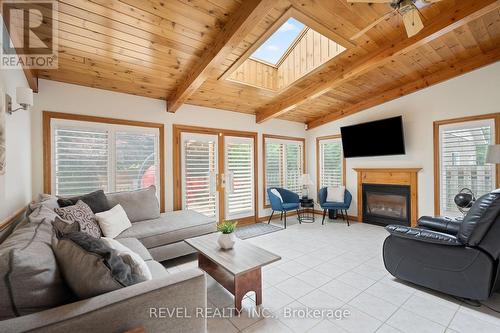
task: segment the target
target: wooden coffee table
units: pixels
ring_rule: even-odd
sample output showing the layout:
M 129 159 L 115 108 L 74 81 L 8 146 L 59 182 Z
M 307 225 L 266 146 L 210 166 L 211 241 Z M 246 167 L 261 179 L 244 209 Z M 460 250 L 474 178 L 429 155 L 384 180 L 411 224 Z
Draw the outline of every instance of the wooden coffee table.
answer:
M 256 305 L 262 304 L 262 286 L 261 267 L 281 259 L 281 257 L 243 240 L 238 239 L 232 249 L 228 250 L 221 250 L 217 242 L 220 233 L 215 233 L 184 240 L 198 251 L 198 266 L 217 281 L 226 289 L 234 295 L 235 299 L 235 307 L 237 311 L 241 311 L 242 307 L 241 302 L 246 293 L 250 291 L 254 291 L 256 295 Z

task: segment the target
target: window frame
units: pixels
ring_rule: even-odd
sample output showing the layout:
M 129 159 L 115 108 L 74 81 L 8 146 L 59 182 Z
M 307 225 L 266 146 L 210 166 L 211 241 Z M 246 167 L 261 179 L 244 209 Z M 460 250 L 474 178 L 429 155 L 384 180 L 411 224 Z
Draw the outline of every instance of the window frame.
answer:
M 321 159 L 320 158 L 320 147 L 321 141 L 336 140 L 336 139 L 341 140 L 341 134 L 334 134 L 336 135 L 331 135 L 319 137 L 316 138 L 316 193 L 318 193 L 320 189 L 321 176 L 319 171 L 321 170 L 320 163 Z M 342 162 L 341 168 L 342 172 L 341 176 L 342 182 L 342 186 L 346 186 L 346 160 L 343 154 L 343 151 L 341 151 L 341 164 Z
M 306 173 L 307 168 L 306 161 L 306 151 L 305 138 L 285 136 L 266 134 L 262 134 L 262 153 L 263 181 L 263 208 L 269 208 L 272 206 L 266 203 L 266 193 L 267 189 L 266 178 L 266 140 L 270 139 L 271 140 L 294 141 L 301 143 L 303 148 L 302 155 L 302 174 Z
M 441 215 L 441 203 L 440 199 L 441 191 L 441 175 L 440 171 L 441 167 L 440 144 L 440 127 L 446 125 L 476 121 L 481 120 L 494 120 L 495 140 L 494 144 L 500 144 L 500 113 L 492 113 L 490 114 L 485 114 L 481 115 L 457 118 L 441 120 L 433 122 L 433 142 L 434 164 L 434 214 L 437 216 Z M 500 188 L 500 166 L 498 163 L 495 167 L 496 168 L 495 176 L 496 188 Z
M 161 212 L 165 212 L 165 161 L 164 157 L 165 151 L 165 137 L 164 124 L 148 122 L 143 122 L 112 118 L 100 117 L 56 112 L 42 111 L 43 125 L 43 189 L 45 193 L 52 193 L 53 187 L 53 170 L 52 151 L 53 147 L 52 128 L 52 120 L 65 121 L 72 121 L 94 123 L 87 126 L 93 128 L 104 127 L 107 125 L 114 125 L 132 127 L 137 127 L 158 129 L 159 181 L 158 180 L 159 187 L 158 191 L 159 195 L 160 208 Z

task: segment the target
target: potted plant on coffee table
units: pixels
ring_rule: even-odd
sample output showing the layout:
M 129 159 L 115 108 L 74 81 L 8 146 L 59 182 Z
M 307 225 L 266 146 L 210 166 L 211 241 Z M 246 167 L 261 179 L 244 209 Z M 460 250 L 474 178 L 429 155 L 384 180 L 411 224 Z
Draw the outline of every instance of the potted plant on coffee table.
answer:
M 217 230 L 222 233 L 219 237 L 218 239 L 218 243 L 221 248 L 225 250 L 231 249 L 234 245 L 236 240 L 236 237 L 234 233 L 236 226 L 238 222 L 233 222 L 225 221 L 217 225 Z

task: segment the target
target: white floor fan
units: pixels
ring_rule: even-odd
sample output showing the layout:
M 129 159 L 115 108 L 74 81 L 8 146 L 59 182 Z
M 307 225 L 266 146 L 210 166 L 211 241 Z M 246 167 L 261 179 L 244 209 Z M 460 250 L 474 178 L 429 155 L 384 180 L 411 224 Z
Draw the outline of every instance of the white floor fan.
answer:
M 346 0 L 350 3 L 365 3 L 369 4 L 374 3 L 389 3 L 393 10 L 392 10 L 373 22 L 369 25 L 353 36 L 352 35 L 351 40 L 355 40 L 361 36 L 381 22 L 397 14 L 401 15 L 408 37 L 412 37 L 413 36 L 423 29 L 424 25 L 421 18 L 419 10 L 433 3 L 441 1 L 442 0 Z

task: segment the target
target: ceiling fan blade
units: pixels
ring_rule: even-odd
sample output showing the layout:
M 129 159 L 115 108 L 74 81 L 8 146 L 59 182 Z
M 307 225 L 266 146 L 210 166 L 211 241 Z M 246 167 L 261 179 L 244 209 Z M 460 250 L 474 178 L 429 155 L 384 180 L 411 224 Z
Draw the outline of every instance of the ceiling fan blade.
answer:
M 373 22 L 369 25 L 354 35 L 349 39 L 354 40 L 365 34 L 368 31 L 374 27 L 381 22 L 396 14 L 398 10 L 394 10 L 387 13 L 378 19 Z
M 391 3 L 394 1 L 390 0 L 347 0 L 347 2 L 352 3 Z
M 403 19 L 403 21 L 408 37 L 411 37 L 415 35 L 424 28 L 423 22 L 422 21 L 418 9 L 413 9 L 415 10 L 408 10 L 401 14 Z

